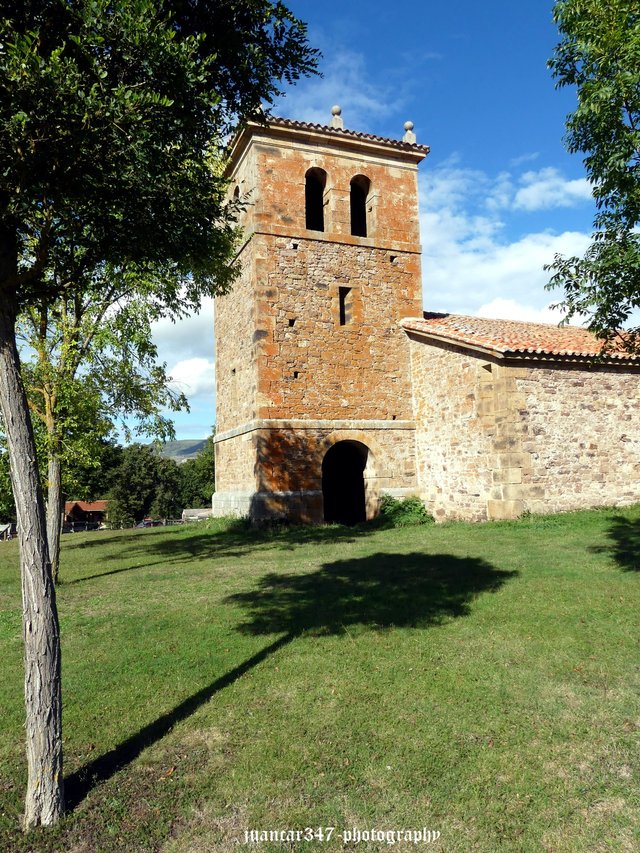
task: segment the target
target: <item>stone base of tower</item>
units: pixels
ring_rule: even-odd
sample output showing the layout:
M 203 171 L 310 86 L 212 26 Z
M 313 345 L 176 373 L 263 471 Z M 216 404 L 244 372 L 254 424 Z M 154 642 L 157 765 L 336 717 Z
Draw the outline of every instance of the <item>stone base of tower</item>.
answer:
M 397 497 L 417 494 L 415 463 L 414 423 L 409 421 L 271 421 L 252 422 L 216 436 L 216 490 L 212 503 L 214 516 L 245 516 L 258 523 L 271 520 L 285 520 L 296 523 L 314 523 L 333 522 L 352 524 L 376 517 L 383 494 L 390 493 Z
M 245 517 L 256 523 L 271 521 L 284 520 L 296 523 L 318 524 L 324 521 L 322 492 L 315 491 L 281 492 L 248 492 L 238 491 L 215 492 L 212 501 L 213 516 L 218 517 Z

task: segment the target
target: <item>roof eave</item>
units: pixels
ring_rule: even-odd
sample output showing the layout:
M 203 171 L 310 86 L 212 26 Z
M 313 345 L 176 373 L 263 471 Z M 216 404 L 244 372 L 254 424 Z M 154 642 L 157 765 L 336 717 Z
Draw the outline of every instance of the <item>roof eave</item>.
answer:
M 249 121 L 240 129 L 231 142 L 228 161 L 224 174 L 228 178 L 253 137 L 263 134 L 272 138 L 291 138 L 314 145 L 320 142 L 337 143 L 343 148 L 371 153 L 383 154 L 387 156 L 395 154 L 404 160 L 413 161 L 416 165 L 426 157 L 430 150 L 429 146 L 403 142 L 399 140 L 386 139 L 332 127 L 300 123 L 295 123 L 277 119 L 264 122 Z
M 439 343 L 445 343 L 459 348 L 468 349 L 486 355 L 490 355 L 501 360 L 505 358 L 505 353 L 497 349 L 484 346 L 480 344 L 475 344 L 450 336 L 431 332 L 408 325 L 403 325 L 405 332 Z
M 514 349 L 501 349 L 471 342 L 448 335 L 440 334 L 421 329 L 409 324 L 403 325 L 405 332 L 439 343 L 445 343 L 463 349 L 474 351 L 502 361 L 571 363 L 588 364 L 593 366 L 640 367 L 640 358 L 633 356 L 627 358 L 601 357 L 597 354 L 566 353 L 562 354 L 546 351 L 536 352 Z

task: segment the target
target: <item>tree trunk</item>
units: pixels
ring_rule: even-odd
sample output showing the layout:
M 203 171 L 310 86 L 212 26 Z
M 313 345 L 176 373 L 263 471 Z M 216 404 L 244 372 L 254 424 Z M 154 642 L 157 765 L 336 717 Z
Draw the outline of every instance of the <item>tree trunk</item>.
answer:
M 54 586 L 49 563 L 44 506 L 38 473 L 35 444 L 27 400 L 21 378 L 19 357 L 15 337 L 17 303 L 13 289 L 7 286 L 7 280 L 16 270 L 14 244 L 10 237 L 0 248 L 0 293 L 0 405 L 6 430 L 12 485 L 16 504 L 22 586 L 25 673 L 26 743 L 28 774 L 24 828 L 54 824 L 64 813 L 62 758 L 62 715 L 60 638 Z
M 57 584 L 59 572 L 60 542 L 61 536 L 62 497 L 62 471 L 60 458 L 55 449 L 50 449 L 48 455 L 48 490 L 46 508 L 47 541 L 53 581 Z

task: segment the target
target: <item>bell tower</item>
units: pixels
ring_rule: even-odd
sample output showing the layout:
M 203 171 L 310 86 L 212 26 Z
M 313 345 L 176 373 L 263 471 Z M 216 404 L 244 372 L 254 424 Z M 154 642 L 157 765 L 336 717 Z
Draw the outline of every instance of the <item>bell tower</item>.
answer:
M 217 414 L 215 515 L 248 515 L 255 520 L 284 517 L 294 521 L 354 523 L 376 515 L 381 494 L 407 495 L 417 492 L 409 342 L 399 323 L 402 318 L 422 314 L 417 179 L 417 166 L 430 149 L 417 144 L 409 121 L 402 142 L 343 129 L 340 107 L 334 107 L 329 127 L 270 117 L 267 124 L 249 123 L 234 140 L 228 171 L 231 192 L 245 202 L 239 258 L 242 272 L 230 293 L 215 300 Z

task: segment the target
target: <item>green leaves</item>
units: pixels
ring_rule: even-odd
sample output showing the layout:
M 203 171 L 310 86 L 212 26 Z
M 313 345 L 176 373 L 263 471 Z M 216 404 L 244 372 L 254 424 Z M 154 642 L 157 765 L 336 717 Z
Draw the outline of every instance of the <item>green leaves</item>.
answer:
M 165 368 L 151 365 L 152 349 L 145 341 L 144 323 L 156 312 L 180 312 L 180 289 L 175 282 L 184 278 L 189 301 L 227 289 L 234 278 L 234 206 L 228 204 L 221 160 L 228 131 L 276 93 L 282 80 L 313 70 L 316 55 L 307 46 L 304 28 L 281 4 L 258 0 L 31 0 L 27 3 L 4 3 L 0 11 L 0 298 L 4 369 L 1 405 L 7 422 L 21 521 L 26 620 L 40 619 L 37 630 L 25 631 L 27 663 L 39 660 L 46 636 L 50 669 L 38 671 L 42 708 L 27 700 L 27 731 L 39 731 L 43 737 L 28 737 L 30 762 L 25 828 L 54 820 L 64 811 L 62 791 L 59 674 L 59 634 L 54 599 L 46 585 L 50 576 L 41 496 L 34 470 L 36 451 L 19 382 L 14 327 L 18 308 L 37 326 L 39 377 L 32 391 L 43 399 L 47 441 L 51 447 L 67 436 L 59 421 L 75 428 L 91 420 L 74 407 L 97 397 L 69 396 L 82 376 L 80 364 L 85 363 L 88 384 L 94 376 L 118 376 L 120 398 L 154 416 L 153 403 L 162 387 Z M 98 288 L 102 281 L 121 312 L 140 299 L 139 323 L 128 337 L 114 326 L 112 343 L 94 326 L 93 339 L 84 324 L 93 299 L 105 305 Z M 134 268 L 130 292 L 111 290 L 110 278 L 103 273 Z M 115 356 L 118 351 L 135 371 L 123 374 Z M 139 270 L 148 271 L 153 281 L 140 279 Z M 170 273 L 166 288 L 159 276 Z M 35 683 L 28 669 L 26 683 Z
M 181 494 L 182 509 L 187 508 L 210 507 L 211 499 L 215 489 L 215 448 L 212 434 L 207 440 L 204 447 L 195 457 L 180 464 Z
M 225 0 L 168 4 L 144 0 L 103 0 L 63 3 L 56 0 L 36 0 L 0 21 L 0 81 L 4 93 L 0 108 L 0 192 L 3 202 L 0 215 L 16 229 L 20 250 L 20 298 L 25 302 L 42 293 L 42 284 L 30 245 L 53 256 L 56 244 L 51 233 L 84 246 L 100 261 L 172 262 L 197 278 L 209 293 L 231 282 L 230 263 L 234 253 L 234 237 L 221 168 L 211 168 L 211 158 L 220 159 L 228 133 L 238 120 L 255 112 L 263 99 L 270 103 L 282 79 L 313 71 L 316 54 L 307 45 L 304 27 L 281 5 L 258 0 L 249 4 Z M 43 230 L 41 219 L 45 207 L 49 212 L 49 226 Z
M 578 107 L 567 119 L 566 145 L 569 151 L 584 153 L 584 162 L 598 208 L 592 245 L 583 259 L 557 257 L 548 268 L 554 271 L 549 287 L 563 287 L 566 295 L 561 304 L 569 316 L 582 315 L 589 318 L 590 326 L 598 335 L 612 342 L 620 325 L 627 322 L 638 303 L 640 288 L 640 245 L 635 230 L 640 220 L 640 8 L 635 0 L 559 0 L 554 7 L 554 17 L 562 37 L 549 64 L 559 86 L 577 86 Z M 635 330 L 623 339 L 625 346 L 634 347 Z
M 114 522 L 125 522 L 131 519 L 139 521 L 150 514 L 157 518 L 177 517 L 183 509 L 180 505 L 180 477 L 178 465 L 172 460 L 161 457 L 153 447 L 139 444 L 133 444 L 123 450 L 121 462 L 114 474 L 113 484 L 109 496 L 109 521 Z

